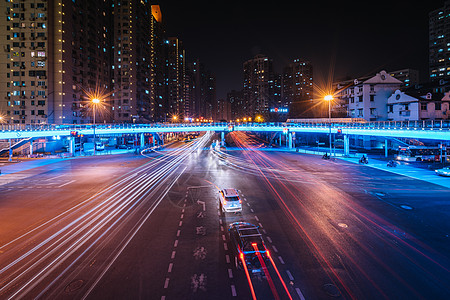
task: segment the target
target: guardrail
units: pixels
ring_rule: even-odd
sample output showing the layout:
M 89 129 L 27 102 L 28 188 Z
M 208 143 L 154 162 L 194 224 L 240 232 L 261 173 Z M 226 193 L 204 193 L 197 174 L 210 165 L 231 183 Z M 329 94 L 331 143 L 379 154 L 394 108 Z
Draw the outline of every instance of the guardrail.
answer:
M 96 124 L 94 129 L 138 129 L 153 128 L 151 129 L 162 128 L 166 129 L 171 128 L 184 128 L 189 129 L 193 127 L 223 127 L 227 126 L 242 127 L 284 127 L 288 128 L 297 127 L 329 127 L 331 123 L 325 122 L 321 123 L 313 122 L 297 122 L 293 123 L 281 122 L 255 123 L 250 122 L 240 123 L 233 123 L 216 122 L 214 123 L 183 123 L 165 124 L 161 123 L 145 124 Z M 430 120 L 428 121 L 380 121 L 376 122 L 352 123 L 347 122 L 343 123 L 332 122 L 331 128 L 349 128 L 372 129 L 416 128 L 425 129 L 450 129 L 450 120 L 440 120 L 438 121 Z M 40 125 L 4 124 L 0 126 L 0 132 L 17 131 L 62 131 L 93 130 L 94 124 L 84 124 L 80 125 L 74 124 L 52 125 L 46 124 Z
M 321 123 L 313 122 L 281 122 L 253 123 L 249 122 L 243 123 L 228 123 L 219 122 L 215 123 L 182 123 L 166 124 L 162 123 L 146 124 L 95 124 L 95 132 L 100 135 L 118 134 L 180 132 L 207 131 L 244 131 L 277 132 L 288 131 L 302 133 L 320 133 L 325 134 L 329 132 L 330 128 L 330 123 L 325 122 Z M 352 123 L 347 122 L 341 123 L 335 122 L 331 124 L 331 132 L 335 133 L 342 129 L 342 134 L 367 135 L 393 137 L 400 137 L 419 138 L 442 140 L 450 140 L 450 120 L 444 120 L 440 121 L 391 121 Z M 69 136 L 71 132 L 76 131 L 81 134 L 92 135 L 94 131 L 94 124 L 72 125 L 73 124 L 56 125 L 15 125 L 0 125 L 0 139 L 33 137 L 64 136 Z

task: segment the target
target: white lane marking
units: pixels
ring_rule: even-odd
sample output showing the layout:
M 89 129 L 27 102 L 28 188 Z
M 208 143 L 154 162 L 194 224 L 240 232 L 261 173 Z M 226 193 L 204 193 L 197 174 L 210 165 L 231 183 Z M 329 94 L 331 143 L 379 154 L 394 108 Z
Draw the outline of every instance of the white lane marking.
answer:
M 166 296 L 162 296 L 161 299 L 161 300 L 165 300 L 166 298 Z
M 181 230 L 178 230 L 176 236 L 179 237 L 181 232 Z
M 233 278 L 233 276 L 232 269 L 228 269 L 228 274 L 229 278 Z
M 185 211 L 184 207 L 182 210 L 182 213 L 186 212 Z
M 286 272 L 290 280 L 293 281 L 294 279 L 294 278 L 290 271 L 288 270 L 286 270 Z
M 77 180 L 72 180 L 68 182 L 61 185 L 57 186 L 59 188 L 72 183 L 76 181 Z
M 181 214 L 180 219 L 183 219 L 184 218 L 184 214 Z
M 223 225 L 223 223 L 222 219 L 219 219 L 219 224 L 222 225 Z
M 272 239 L 268 236 L 266 237 L 269 242 L 272 243 L 273 243 Z
M 174 245 L 174 247 L 177 247 L 178 245 L 178 240 L 179 239 L 175 240 Z M 276 252 L 277 252 L 277 251 L 276 250 Z
M 179 227 L 183 226 L 182 225 L 182 222 L 184 221 L 180 221 L 179 223 Z
M 170 279 L 168 278 L 166 278 L 164 286 L 164 289 L 167 289 L 169 284 Z
M 65 174 L 57 176 L 44 180 L 42 181 L 51 181 L 55 179 L 66 175 Z
M 249 206 L 250 208 L 250 205 L 247 201 L 246 203 L 248 207 Z
M 235 285 L 231 285 L 231 288 L 232 296 L 235 297 L 237 296 L 237 294 L 236 290 Z
M 225 235 L 222 234 L 222 237 L 223 241 L 226 241 L 226 239 Z
M 253 213 L 254 213 L 254 211 L 251 207 L 250 211 Z
M 228 254 L 225 255 L 226 261 L 228 263 L 230 263 L 230 258 Z
M 227 252 L 228 248 L 226 241 L 223 246 L 224 246 L 224 250 L 226 250 Z
M 173 264 L 174 263 L 170 263 L 168 269 L 168 273 L 171 273 L 172 272 Z
M 259 218 L 255 215 L 255 219 L 258 223 L 259 222 Z
M 281 256 L 278 256 L 278 258 L 281 263 L 281 264 L 285 264 L 285 263 Z
M 174 251 L 172 251 L 171 259 L 174 259 L 176 254 L 176 253 L 175 249 Z
M 300 289 L 299 288 L 295 288 L 296 291 L 298 295 L 301 300 L 305 300 L 305 298 L 302 293 Z
M 224 227 L 222 226 L 220 226 L 220 230 L 223 232 L 224 231 Z
M 278 253 L 278 249 L 274 246 L 276 245 L 272 245 L 273 249 L 276 253 Z

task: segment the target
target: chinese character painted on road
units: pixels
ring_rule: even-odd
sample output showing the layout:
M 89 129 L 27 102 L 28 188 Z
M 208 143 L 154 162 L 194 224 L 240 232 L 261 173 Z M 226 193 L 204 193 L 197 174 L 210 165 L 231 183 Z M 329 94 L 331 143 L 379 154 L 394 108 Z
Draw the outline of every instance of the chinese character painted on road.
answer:
M 196 234 L 199 235 L 206 235 L 206 227 L 202 226 L 197 226 L 196 229 Z
M 207 277 L 206 275 L 202 273 L 202 274 L 199 275 L 195 274 L 191 277 L 191 287 L 194 293 L 198 291 L 199 289 L 203 291 L 206 291 Z
M 207 250 L 206 251 L 205 247 L 201 247 L 199 246 L 193 251 L 193 255 L 196 260 L 204 260 L 206 258 Z

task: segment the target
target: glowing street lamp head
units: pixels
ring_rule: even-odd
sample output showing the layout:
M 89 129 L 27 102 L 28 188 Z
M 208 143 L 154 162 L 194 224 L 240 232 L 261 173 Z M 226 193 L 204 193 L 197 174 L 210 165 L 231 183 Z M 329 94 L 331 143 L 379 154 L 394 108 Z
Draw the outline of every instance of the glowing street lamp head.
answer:
M 96 98 L 94 98 L 90 101 L 92 101 L 92 103 L 96 104 L 100 103 L 100 99 Z
M 329 101 L 333 100 L 333 96 L 331 95 L 326 95 L 324 98 L 325 101 Z

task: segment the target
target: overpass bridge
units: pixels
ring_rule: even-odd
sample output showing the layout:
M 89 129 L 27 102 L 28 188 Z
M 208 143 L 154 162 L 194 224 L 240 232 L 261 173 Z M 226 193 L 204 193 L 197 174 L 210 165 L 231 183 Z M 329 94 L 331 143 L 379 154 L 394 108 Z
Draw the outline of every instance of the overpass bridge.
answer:
M 95 133 L 99 135 L 118 134 L 185 132 L 211 131 L 222 132 L 238 131 L 257 132 L 309 133 L 319 133 L 328 134 L 330 131 L 330 123 L 318 123 L 314 122 L 296 123 L 190 123 L 168 124 L 106 124 L 64 125 L 0 125 L 0 140 L 30 138 L 35 138 L 55 136 L 70 136 L 71 132 L 75 131 L 79 134 L 88 135 L 93 135 L 95 127 Z M 352 135 L 405 138 L 418 139 L 426 139 L 444 141 L 450 141 L 450 121 L 415 121 L 381 122 L 349 123 L 331 123 L 331 132 Z
M 84 135 L 98 135 L 133 134 L 141 134 L 142 139 L 144 133 L 159 134 L 157 133 L 214 131 L 222 133 L 222 140 L 227 132 L 236 131 L 259 132 L 278 132 L 286 134 L 288 145 L 292 147 L 292 138 L 295 133 L 314 133 L 321 134 L 338 133 L 344 136 L 344 152 L 348 152 L 349 143 L 348 139 L 350 135 L 363 136 L 371 136 L 389 138 L 398 138 L 421 139 L 444 141 L 450 141 L 450 120 L 443 121 L 417 121 L 377 122 L 331 122 L 300 122 L 268 123 L 189 123 L 167 124 L 104 124 L 64 125 L 0 125 L 0 140 L 50 137 L 57 136 L 70 136 L 73 132 Z

